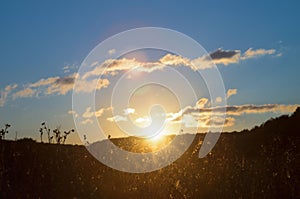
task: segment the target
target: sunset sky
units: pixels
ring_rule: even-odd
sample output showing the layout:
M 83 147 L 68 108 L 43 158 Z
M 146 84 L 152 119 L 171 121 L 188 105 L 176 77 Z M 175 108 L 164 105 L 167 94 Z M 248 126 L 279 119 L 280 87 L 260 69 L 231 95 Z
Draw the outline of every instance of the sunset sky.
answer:
M 128 1 L 87 2 L 79 1 L 50 1 L 46 2 L 32 1 L 4 1 L 0 7 L 0 56 L 1 60 L 0 97 L 0 122 L 1 128 L 7 123 L 12 124 L 7 138 L 14 139 L 16 130 L 19 137 L 31 137 L 39 141 L 39 129 L 41 122 L 46 121 L 50 128 L 61 126 L 62 131 L 74 128 L 73 114 L 84 126 L 92 125 L 91 117 L 95 115 L 106 131 L 114 137 L 126 136 L 116 126 L 116 122 L 121 125 L 130 120 L 136 125 L 142 128 L 151 123 L 149 108 L 158 103 L 163 106 L 168 121 L 165 128 L 166 133 L 177 133 L 182 127 L 186 133 L 195 132 L 195 127 L 200 121 L 200 126 L 204 132 L 209 119 L 204 114 L 217 107 L 211 107 L 211 100 L 217 104 L 227 100 L 227 114 L 224 131 L 231 131 L 254 127 L 272 117 L 292 113 L 300 103 L 300 80 L 299 76 L 300 28 L 298 24 L 300 1 L 279 1 L 187 1 L 179 3 L 172 1 Z M 160 27 L 172 29 L 183 33 L 192 38 L 204 47 L 221 73 L 224 83 L 226 96 L 210 99 L 204 84 L 196 81 L 192 72 L 210 70 L 210 65 L 205 62 L 205 56 L 199 53 L 198 57 L 189 58 L 158 50 L 135 51 L 119 58 L 101 80 L 96 93 L 95 114 L 92 107 L 87 106 L 82 112 L 72 111 L 72 98 L 73 86 L 76 78 L 82 80 L 85 86 L 73 90 L 77 93 L 91 93 L 94 88 L 90 86 L 92 76 L 100 76 L 99 69 L 103 63 L 95 63 L 85 77 L 78 75 L 78 69 L 91 50 L 104 40 L 120 32 L 139 27 Z M 118 104 L 112 108 L 109 98 L 118 79 L 124 76 L 127 87 L 132 83 L 140 84 L 152 75 L 156 78 L 176 84 L 176 80 L 168 76 L 169 72 L 166 66 L 170 66 L 181 72 L 193 84 L 197 84 L 197 99 L 191 99 L 183 87 L 179 96 L 187 96 L 183 104 L 179 105 L 175 95 L 166 88 L 155 85 L 141 86 L 134 94 L 125 108 Z M 112 63 L 111 57 L 118 49 L 112 47 L 107 53 L 107 62 Z M 72 143 L 81 143 L 74 133 L 67 142 Z M 183 126 L 178 126 L 178 118 L 180 118 Z M 137 66 L 138 70 L 128 71 Z M 197 68 L 190 67 L 193 63 Z M 96 138 L 89 138 L 95 142 Z M 217 121 L 212 122 L 217 125 Z

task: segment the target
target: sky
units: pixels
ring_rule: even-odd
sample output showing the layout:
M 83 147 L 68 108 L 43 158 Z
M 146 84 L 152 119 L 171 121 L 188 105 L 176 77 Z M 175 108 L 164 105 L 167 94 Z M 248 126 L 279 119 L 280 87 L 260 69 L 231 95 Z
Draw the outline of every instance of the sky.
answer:
M 119 124 L 125 128 L 129 120 L 142 129 L 152 123 L 149 111 L 154 103 L 163 104 L 167 123 L 163 131 L 174 134 L 183 128 L 186 133 L 193 133 L 200 122 L 201 131 L 207 130 L 207 124 L 218 125 L 219 117 L 211 118 L 207 117 L 211 111 L 223 110 L 220 104 L 227 102 L 227 108 L 224 131 L 240 130 L 258 125 L 272 117 L 292 113 L 300 102 L 299 76 L 300 29 L 298 25 L 299 13 L 299 1 L 263 1 L 220 1 L 153 1 L 149 2 L 135 1 L 52 1 L 45 2 L 34 1 L 2 1 L 0 9 L 0 63 L 1 67 L 0 90 L 0 129 L 7 123 L 11 124 L 7 138 L 14 139 L 17 131 L 18 138 L 27 137 L 39 140 L 39 128 L 44 120 L 51 129 L 59 127 L 65 131 L 75 128 L 73 116 L 88 129 L 92 122 L 91 118 L 95 116 L 102 125 L 105 132 L 115 137 L 126 136 L 121 130 Z M 90 52 L 102 41 L 120 32 L 139 27 L 161 27 L 178 31 L 190 37 L 202 45 L 208 54 L 196 57 L 186 57 L 156 50 L 135 51 L 122 56 L 102 78 L 96 93 L 95 111 L 90 105 L 78 113 L 72 109 L 72 93 L 89 93 L 93 88 L 89 83 L 93 81 L 78 74 L 79 68 Z M 178 93 L 179 96 L 188 96 L 183 104 L 179 105 L 175 95 L 167 88 L 156 85 L 142 86 L 136 90 L 130 99 L 127 107 L 122 107 L 118 101 L 115 107 L 111 106 L 109 99 L 119 78 L 126 73 L 124 86 L 140 82 L 148 78 L 164 79 L 176 84 L 175 80 L 171 78 L 167 65 L 186 75 L 193 85 L 197 84 L 197 99 L 190 99 L 188 92 Z M 223 79 L 226 96 L 211 99 L 201 78 L 193 76 L 195 72 L 210 70 L 210 65 L 204 61 L 207 55 L 211 58 L 210 62 L 216 65 Z M 100 61 L 90 68 L 91 77 L 98 78 L 100 74 L 97 70 L 104 64 Z M 78 134 L 74 133 L 69 136 L 67 143 L 81 143 Z M 74 82 L 80 79 L 84 86 L 73 90 Z M 117 49 L 112 48 L 107 55 L 113 55 Z M 97 136 L 88 138 L 92 141 L 97 140 Z M 212 107 L 212 100 L 218 107 Z M 138 66 L 140 70 L 130 70 Z M 196 69 L 190 66 L 196 64 Z M 149 64 L 148 69 L 145 63 Z

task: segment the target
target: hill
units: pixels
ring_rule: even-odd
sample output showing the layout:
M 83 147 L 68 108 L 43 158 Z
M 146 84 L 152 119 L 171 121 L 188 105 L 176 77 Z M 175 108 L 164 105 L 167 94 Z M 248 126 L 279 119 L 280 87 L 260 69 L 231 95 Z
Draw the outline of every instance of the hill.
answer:
M 271 119 L 258 127 L 240 132 L 223 133 L 215 147 L 207 157 L 199 159 L 198 152 L 205 134 L 198 134 L 190 147 L 177 161 L 162 169 L 150 173 L 140 174 L 126 173 L 114 170 L 102 164 L 90 155 L 84 146 L 45 144 L 37 143 L 29 139 L 17 141 L 0 141 L 0 198 L 292 198 L 300 198 L 300 165 L 299 161 L 300 153 L 300 107 L 292 116 L 282 116 L 275 119 Z M 115 144 L 131 151 L 136 151 L 142 147 L 134 147 L 137 140 L 133 138 L 111 139 Z M 104 141 L 97 144 L 105 144 Z

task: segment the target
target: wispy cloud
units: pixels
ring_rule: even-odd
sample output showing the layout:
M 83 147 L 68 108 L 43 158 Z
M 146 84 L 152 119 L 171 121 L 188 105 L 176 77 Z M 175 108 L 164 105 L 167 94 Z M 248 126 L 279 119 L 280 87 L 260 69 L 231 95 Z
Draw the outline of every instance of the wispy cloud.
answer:
M 200 108 L 190 106 L 185 108 L 181 111 L 179 112 L 181 113 L 179 117 L 182 117 L 182 115 L 189 114 L 196 116 L 207 115 L 211 115 L 209 114 L 214 113 L 214 115 L 224 115 L 239 116 L 245 114 L 258 114 L 271 112 L 276 113 L 290 113 L 294 112 L 299 105 L 297 104 L 290 105 L 274 104 L 255 105 L 251 104 L 246 104 L 244 105 L 239 105 L 220 107 Z
M 237 89 L 228 89 L 226 97 L 227 97 L 228 100 L 231 96 L 238 94 L 237 93 Z
M 108 79 L 104 79 L 82 80 L 77 80 L 79 81 L 76 87 L 74 89 L 74 84 L 76 79 L 78 75 L 77 73 L 73 73 L 73 74 L 67 76 L 61 77 L 55 76 L 57 77 L 50 77 L 45 79 L 43 78 L 33 83 L 27 84 L 23 89 L 16 92 L 12 95 L 14 99 L 22 97 L 29 97 L 43 95 L 50 95 L 55 94 L 60 95 L 64 95 L 73 90 L 73 87 L 75 92 L 82 93 L 86 92 L 87 93 L 91 92 L 95 90 L 99 90 L 103 88 L 106 88 L 110 83 Z M 8 97 L 6 96 L 11 92 L 5 92 L 5 93 L 4 97 Z
M 212 116 L 212 117 L 204 115 L 202 116 L 196 117 L 192 115 L 184 115 L 182 118 L 181 122 L 188 128 L 195 128 L 199 127 L 204 128 L 215 127 L 230 127 L 235 125 L 235 118 L 231 117 L 226 117 L 225 119 L 219 116 Z
M 79 116 L 77 112 L 73 110 L 69 110 L 68 113 L 68 114 L 73 115 L 75 115 L 73 116 L 77 118 Z
M 224 123 L 224 127 L 233 126 L 235 123 L 235 116 L 238 116 L 250 114 L 276 113 L 286 114 L 294 112 L 300 105 L 296 104 L 290 105 L 276 104 L 272 104 L 256 105 L 250 104 L 220 107 L 211 107 L 199 106 L 199 101 L 206 101 L 202 99 L 197 102 L 195 106 L 188 106 L 176 113 L 166 113 L 167 119 L 170 123 L 178 123 L 182 122 L 187 127 L 206 127 L 211 126 L 215 127 L 221 124 L 222 118 L 226 116 Z
M 193 70 L 201 70 L 211 68 L 215 64 L 227 65 L 231 64 L 235 64 L 242 60 L 253 58 L 261 56 L 274 54 L 277 50 L 273 49 L 254 49 L 250 48 L 242 54 L 240 50 L 224 50 L 220 48 L 206 56 L 201 56 L 194 59 L 189 59 L 178 55 L 168 54 L 162 57 L 158 61 L 152 62 L 141 62 L 135 59 L 129 59 L 125 58 L 119 59 L 109 59 L 101 63 L 94 62 L 90 68 L 92 69 L 81 75 L 75 73 L 60 77 L 59 76 L 44 78 L 32 83 L 26 84 L 22 90 L 16 90 L 15 93 L 11 91 L 16 89 L 18 85 L 10 85 L 1 91 L 0 106 L 4 105 L 10 95 L 15 99 L 22 97 L 31 97 L 43 95 L 64 95 L 73 90 L 78 93 L 86 92 L 87 93 L 107 87 L 111 84 L 108 78 L 98 79 L 99 76 L 103 74 L 107 76 L 112 76 L 120 72 L 132 69 L 136 69 L 140 71 L 149 72 L 149 73 L 154 71 L 161 70 L 168 66 L 181 66 L 190 68 Z M 66 66 L 64 70 L 69 72 L 70 66 Z M 116 50 L 112 49 L 109 53 L 113 53 Z M 76 85 L 74 88 L 75 82 L 76 80 Z
M 13 94 L 13 99 L 27 97 L 32 97 L 36 92 L 37 91 L 30 88 L 26 88 L 24 89 L 19 91 Z
M 88 118 L 89 119 L 86 119 L 80 122 L 85 125 L 88 124 L 92 124 L 93 122 L 93 120 L 92 120 Z
M 110 111 L 112 110 L 112 107 L 102 108 L 101 108 L 94 112 L 90 110 L 92 109 L 91 107 L 87 107 L 85 111 L 82 115 L 83 118 L 90 118 L 94 116 L 99 117 L 100 117 L 105 113 L 103 112 Z
M 108 121 L 113 122 L 127 121 L 127 118 L 123 116 L 119 115 L 118 115 L 111 117 L 107 118 Z
M 196 105 L 198 108 L 202 108 L 208 103 L 208 99 L 206 98 L 202 98 L 198 100 L 196 104 Z
M 270 50 L 260 49 L 254 50 L 250 48 L 242 55 L 240 50 L 223 50 L 221 48 L 209 54 L 209 56 L 206 55 L 193 59 L 186 58 L 179 55 L 168 54 L 164 56 L 155 62 L 141 62 L 134 59 L 129 59 L 125 58 L 119 59 L 109 59 L 101 63 L 93 63 L 93 69 L 85 73 L 81 78 L 86 79 L 96 76 L 103 75 L 114 75 L 119 72 L 124 71 L 130 70 L 135 68 L 141 71 L 148 72 L 152 72 L 157 70 L 161 70 L 167 66 L 183 66 L 191 68 L 193 70 L 201 70 L 211 68 L 215 64 L 220 64 L 224 65 L 235 64 L 241 60 L 248 59 L 260 56 L 272 54 L 276 52 L 275 49 L 268 49 Z
M 0 107 L 4 106 L 5 103 L 7 99 L 9 94 L 15 89 L 19 86 L 16 84 L 12 84 L 7 86 L 2 90 L 0 90 Z
M 93 120 L 91 119 L 94 115 L 95 116 L 98 118 L 102 116 L 105 112 L 113 110 L 112 109 L 112 107 L 102 108 L 101 108 L 96 111 L 92 111 L 92 108 L 91 107 L 87 107 L 85 111 L 82 115 L 83 116 L 81 116 L 83 120 L 80 122 L 83 124 L 93 124 Z M 75 117 L 78 117 L 78 114 L 76 112 L 72 111 L 71 112 L 69 111 L 70 114 L 74 114 L 75 112 Z
M 242 59 L 248 59 L 257 57 L 267 55 L 271 55 L 275 53 L 276 51 L 275 49 L 271 49 L 265 50 L 267 49 L 261 49 L 263 48 L 254 50 L 251 48 L 249 48 L 243 55 L 241 58 Z

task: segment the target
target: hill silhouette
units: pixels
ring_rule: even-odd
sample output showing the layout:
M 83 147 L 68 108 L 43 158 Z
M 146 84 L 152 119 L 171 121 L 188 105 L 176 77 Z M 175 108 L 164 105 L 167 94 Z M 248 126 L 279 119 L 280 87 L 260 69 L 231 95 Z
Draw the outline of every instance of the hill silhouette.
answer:
M 300 154 L 300 107 L 293 114 L 289 116 L 285 115 L 275 119 L 271 119 L 261 125 L 249 130 L 244 130 L 240 132 L 223 133 L 218 142 L 210 154 L 202 159 L 198 159 L 198 153 L 205 134 L 197 134 L 190 148 L 176 161 L 170 165 L 157 171 L 141 174 L 124 173 L 110 168 L 100 163 L 82 146 L 47 144 L 37 143 L 30 139 L 15 141 L 0 141 L 0 198 L 293 198 L 300 198 L 300 164 L 299 160 Z M 143 142 L 131 137 L 127 138 L 111 139 L 114 144 L 132 152 L 147 152 L 148 148 L 139 146 Z M 108 141 L 103 141 L 90 146 L 101 145 Z

